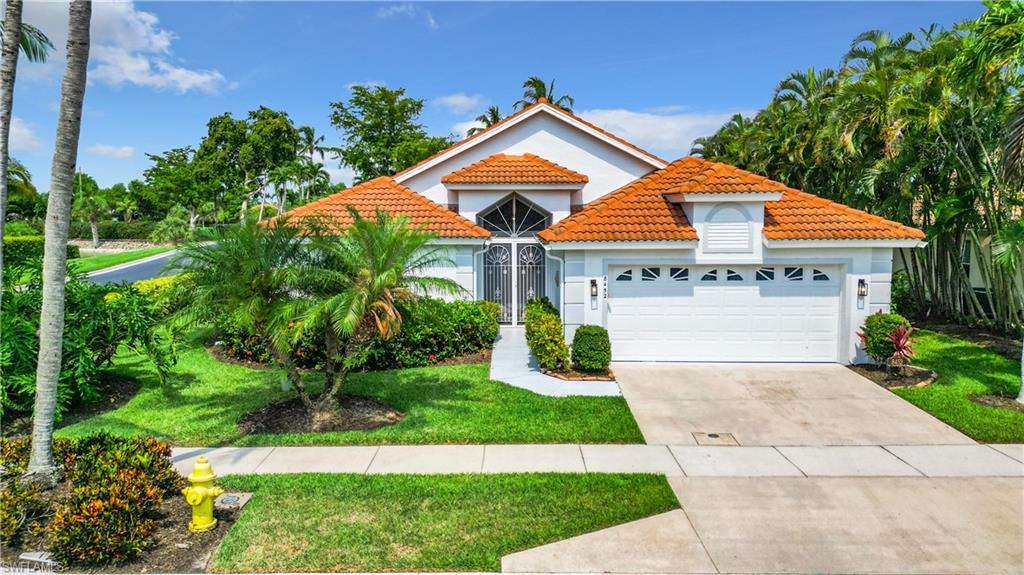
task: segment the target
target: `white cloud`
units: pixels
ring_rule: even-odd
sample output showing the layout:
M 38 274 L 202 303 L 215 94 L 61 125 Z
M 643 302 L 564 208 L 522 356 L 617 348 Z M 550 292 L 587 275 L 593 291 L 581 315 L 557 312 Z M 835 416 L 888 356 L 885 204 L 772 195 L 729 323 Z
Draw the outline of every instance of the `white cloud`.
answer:
M 694 139 L 712 134 L 736 112 L 690 113 L 666 113 L 640 112 L 623 109 L 595 109 L 577 112 L 581 117 L 647 150 L 672 158 L 689 154 Z M 750 112 L 740 111 L 745 114 Z
M 452 127 L 452 131 L 459 137 L 466 137 L 468 131 L 472 128 L 477 127 L 482 128 L 483 124 L 475 120 L 471 120 L 457 123 Z
M 336 183 L 343 182 L 350 187 L 356 175 L 353 169 L 347 166 L 335 167 L 325 166 L 324 170 L 329 174 L 331 183 Z
M 21 118 L 17 117 L 12 117 L 10 130 L 9 143 L 10 153 L 32 151 L 40 148 L 41 144 L 32 126 Z
M 439 97 L 431 101 L 435 105 L 444 108 L 452 114 L 464 114 L 481 108 L 486 104 L 487 99 L 481 95 L 468 95 L 462 92 L 452 94 Z
M 98 144 L 100 143 L 90 146 L 89 151 L 96 155 L 109 157 L 117 159 L 125 159 L 133 157 L 135 153 L 135 148 L 127 145 L 123 146 L 117 146 L 106 144 Z
M 94 3 L 92 17 L 89 80 L 119 86 L 126 84 L 181 93 L 196 91 L 214 93 L 234 87 L 218 70 L 189 67 L 173 56 L 172 44 L 178 38 L 172 31 L 162 28 L 156 15 L 137 9 L 132 1 L 119 0 Z M 45 64 L 24 67 L 31 77 L 39 79 L 51 79 L 59 76 L 64 64 L 67 21 L 67 4 L 58 2 L 26 2 L 24 19 L 33 23 L 49 36 L 56 48 L 55 52 Z
M 409 2 L 380 7 L 377 11 L 376 16 L 381 19 L 402 18 L 415 18 L 421 15 L 425 25 L 432 30 L 438 29 L 439 25 L 430 10 Z

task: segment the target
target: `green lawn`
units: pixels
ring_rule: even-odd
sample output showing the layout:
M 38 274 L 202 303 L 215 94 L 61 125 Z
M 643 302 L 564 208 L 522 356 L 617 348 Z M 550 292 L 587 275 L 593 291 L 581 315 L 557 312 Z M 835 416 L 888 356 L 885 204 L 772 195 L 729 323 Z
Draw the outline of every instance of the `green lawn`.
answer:
M 235 572 L 436 571 L 499 571 L 503 555 L 679 508 L 665 477 L 652 475 L 580 474 L 441 475 L 430 476 L 300 474 L 226 477 L 221 481 L 227 488 L 255 492 L 238 521 L 224 538 L 213 561 L 214 570 Z
M 123 252 L 78 258 L 68 261 L 73 264 L 80 273 L 87 273 L 163 253 L 173 250 L 177 246 L 171 245 L 158 246 Z
M 481 364 L 353 374 L 346 393 L 375 397 L 407 413 L 406 419 L 395 425 L 369 432 L 335 432 L 314 434 L 240 435 L 235 424 L 241 416 L 286 395 L 280 388 L 281 372 L 254 370 L 217 361 L 200 345 L 183 350 L 171 375 L 168 389 L 160 387 L 148 362 L 138 355 L 127 353 L 117 359 L 115 372 L 141 380 L 145 387 L 123 407 L 61 429 L 57 434 L 79 436 L 102 430 L 120 434 L 148 434 L 179 445 L 317 445 L 479 443 L 643 443 L 642 435 L 622 397 L 546 397 L 488 379 L 488 365 Z
M 971 402 L 969 397 L 976 395 L 1001 395 L 1016 396 L 1021 382 L 1020 364 L 969 342 L 922 330 L 915 335 L 916 365 L 931 369 L 941 375 L 936 382 L 924 388 L 911 388 L 895 390 L 898 395 L 974 439 L 981 442 L 1002 443 L 1024 443 L 1024 413 L 988 407 Z

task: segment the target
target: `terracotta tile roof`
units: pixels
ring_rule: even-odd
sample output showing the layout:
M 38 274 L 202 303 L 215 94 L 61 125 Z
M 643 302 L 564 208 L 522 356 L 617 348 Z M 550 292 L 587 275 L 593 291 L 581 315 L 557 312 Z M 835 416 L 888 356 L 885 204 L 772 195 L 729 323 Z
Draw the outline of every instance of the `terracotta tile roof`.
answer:
M 748 193 L 769 192 L 784 192 L 791 189 L 783 184 L 753 173 L 722 163 L 708 161 L 695 157 L 686 157 L 679 160 L 684 165 L 680 167 L 692 175 L 688 181 L 674 192 L 681 193 L 727 193 L 744 192 Z
M 377 208 L 382 208 L 391 215 L 408 217 L 413 226 L 421 226 L 424 230 L 445 238 L 490 238 L 490 233 L 472 222 L 385 176 L 374 179 L 297 208 L 286 213 L 288 217 L 299 219 L 310 217 L 325 217 L 340 228 L 345 228 L 353 222 L 347 207 L 352 206 L 364 217 L 373 217 Z
M 461 184 L 583 184 L 588 182 L 589 177 L 532 154 L 510 155 L 498 153 L 449 174 L 441 178 L 442 183 Z
M 676 193 L 781 191 L 783 195 L 779 201 L 765 203 L 764 238 L 775 240 L 923 239 L 924 234 L 919 230 L 797 190 L 740 169 L 694 157 L 686 157 L 675 162 L 590 203 L 581 211 L 540 232 L 539 236 L 545 241 L 620 241 L 695 240 L 698 236 L 678 205 L 668 201 L 662 196 Z
M 677 161 L 595 200 L 576 213 L 539 232 L 538 236 L 546 242 L 559 241 L 694 241 L 698 239 L 696 231 L 690 224 L 680 206 L 665 199 L 664 194 L 672 193 L 692 175 L 685 170 L 681 170 Z
M 397 178 L 442 155 L 471 142 L 539 106 L 544 106 L 548 109 L 573 119 L 604 135 L 609 137 L 625 145 L 656 162 L 667 163 L 665 160 L 639 147 L 632 143 L 550 103 L 547 99 L 542 98 L 535 103 L 504 118 L 500 121 L 457 142 L 451 146 L 434 154 L 427 158 L 397 173 L 393 177 Z
M 771 240 L 800 240 L 913 239 L 924 239 L 925 235 L 923 231 L 797 190 L 787 189 L 779 201 L 765 203 L 765 214 L 764 237 Z

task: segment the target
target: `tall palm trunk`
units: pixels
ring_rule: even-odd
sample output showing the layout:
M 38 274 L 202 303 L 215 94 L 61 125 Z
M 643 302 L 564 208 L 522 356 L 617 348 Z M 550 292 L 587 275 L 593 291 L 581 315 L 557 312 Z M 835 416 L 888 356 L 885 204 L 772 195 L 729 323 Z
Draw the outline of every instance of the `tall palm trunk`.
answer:
M 96 248 L 99 246 L 98 215 L 94 212 L 89 214 L 89 218 L 92 240 L 92 247 Z
M 69 8 L 69 28 L 66 67 L 62 83 L 60 107 L 53 158 L 45 230 L 45 242 L 43 266 L 43 291 L 39 334 L 40 338 L 37 369 L 31 452 L 27 472 L 45 483 L 55 481 L 57 471 L 52 454 L 52 440 L 58 380 L 61 366 L 65 298 L 66 246 L 68 237 L 73 189 L 90 43 L 91 0 L 71 0 Z
M 9 142 L 13 102 L 13 95 L 19 51 L 23 0 L 7 0 L 4 18 L 3 47 L 0 56 L 0 285 L 2 285 L 4 227 L 8 200 L 8 184 Z

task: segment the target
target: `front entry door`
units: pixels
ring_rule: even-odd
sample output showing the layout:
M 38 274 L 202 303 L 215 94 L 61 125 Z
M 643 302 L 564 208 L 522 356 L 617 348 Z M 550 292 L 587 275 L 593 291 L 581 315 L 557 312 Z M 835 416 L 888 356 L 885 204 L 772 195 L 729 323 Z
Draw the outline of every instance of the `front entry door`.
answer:
M 542 248 L 535 242 L 524 243 L 511 242 L 492 244 L 484 254 L 483 285 L 484 299 L 497 303 L 501 310 L 498 322 L 512 325 L 521 324 L 524 320 L 526 301 L 545 296 L 545 257 Z

